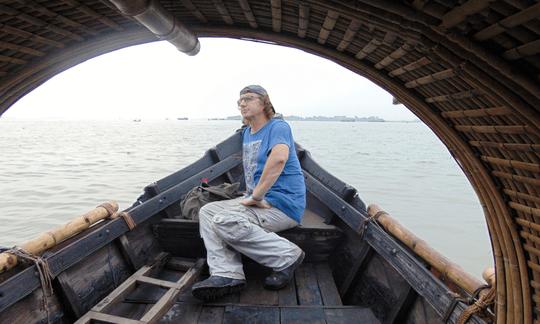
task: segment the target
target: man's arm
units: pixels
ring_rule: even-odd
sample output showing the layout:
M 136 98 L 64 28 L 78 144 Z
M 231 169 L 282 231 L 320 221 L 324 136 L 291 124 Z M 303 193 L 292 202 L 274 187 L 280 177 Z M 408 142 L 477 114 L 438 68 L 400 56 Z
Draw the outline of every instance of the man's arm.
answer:
M 289 155 L 289 147 L 285 144 L 276 144 L 272 149 L 263 169 L 261 177 L 257 185 L 254 189 L 252 195 L 253 198 L 244 199 L 241 203 L 245 205 L 256 205 L 265 208 L 269 208 L 270 206 L 267 202 L 263 200 L 264 196 L 276 181 L 281 174 L 288 159 Z

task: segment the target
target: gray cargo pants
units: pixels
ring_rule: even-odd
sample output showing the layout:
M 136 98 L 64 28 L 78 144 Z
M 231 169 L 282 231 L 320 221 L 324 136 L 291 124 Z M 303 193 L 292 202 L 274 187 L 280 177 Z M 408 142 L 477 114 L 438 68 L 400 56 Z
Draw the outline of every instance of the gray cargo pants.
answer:
M 274 233 L 297 226 L 297 223 L 278 209 L 274 207 L 267 209 L 243 206 L 239 203 L 242 197 L 236 199 L 213 202 L 202 207 L 199 214 L 200 232 L 207 250 L 207 262 L 210 270 L 210 274 L 225 277 L 237 279 L 245 279 L 240 252 L 255 261 L 276 271 L 280 271 L 295 263 L 302 251 L 298 246 Z

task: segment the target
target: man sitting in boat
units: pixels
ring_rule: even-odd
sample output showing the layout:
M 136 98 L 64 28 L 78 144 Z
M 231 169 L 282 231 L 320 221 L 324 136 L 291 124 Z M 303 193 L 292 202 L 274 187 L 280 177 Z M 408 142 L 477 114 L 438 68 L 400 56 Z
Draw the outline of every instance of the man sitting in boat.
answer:
M 246 283 L 240 253 L 274 270 L 264 281 L 265 288 L 275 290 L 283 288 L 292 280 L 294 271 L 303 261 L 305 254 L 298 246 L 274 233 L 298 226 L 306 205 L 306 190 L 302 171 L 296 152 L 291 130 L 288 124 L 282 118 L 274 118 L 275 112 L 266 90 L 259 85 L 250 85 L 241 90 L 238 104 L 244 123 L 249 126 L 243 129 L 243 163 L 246 185 L 246 196 L 235 199 L 210 203 L 201 208 L 199 216 L 200 232 L 207 250 L 207 261 L 210 272 L 209 278 L 194 285 L 192 291 L 194 296 L 203 300 L 210 300 L 242 290 Z

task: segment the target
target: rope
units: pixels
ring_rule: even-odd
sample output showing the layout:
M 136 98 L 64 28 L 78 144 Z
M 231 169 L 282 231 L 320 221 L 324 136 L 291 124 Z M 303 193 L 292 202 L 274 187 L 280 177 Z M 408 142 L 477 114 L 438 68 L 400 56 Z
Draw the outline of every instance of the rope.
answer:
M 468 305 L 472 302 L 471 300 L 461 297 L 459 294 L 451 292 L 450 293 L 452 300 L 444 315 L 443 316 L 442 321 L 443 323 L 447 323 L 454 311 L 457 305 L 461 302 L 462 302 Z
M 112 205 L 108 203 L 103 203 L 99 205 L 95 208 L 101 207 L 105 209 L 108 212 L 109 216 L 110 217 L 114 215 L 116 211 Z
M 136 226 L 137 225 L 131 216 L 128 212 L 122 212 L 118 215 L 121 217 L 122 217 L 129 229 L 129 230 L 133 230 Z
M 465 309 L 458 319 L 457 324 L 465 324 L 469 319 L 473 315 L 477 313 L 484 312 L 488 307 L 494 303 L 496 295 L 496 291 L 495 287 L 490 287 L 486 294 L 483 295 L 472 304 Z
M 358 228 L 359 228 L 358 232 L 361 238 L 363 239 L 363 237 L 369 223 L 372 222 L 376 225 L 378 226 L 378 225 L 377 221 L 380 216 L 384 214 L 388 214 L 386 212 L 381 210 L 374 215 L 369 217 L 366 217 L 359 226 Z
M 39 256 L 34 255 L 29 252 L 24 250 L 19 247 L 15 246 L 5 252 L 18 256 L 18 258 L 34 263 L 36 267 L 38 272 L 41 285 L 43 292 L 42 303 L 43 301 L 43 308 L 45 309 L 47 317 L 47 323 L 50 323 L 50 313 L 48 305 L 48 297 L 53 295 L 52 276 L 49 266 L 46 260 Z

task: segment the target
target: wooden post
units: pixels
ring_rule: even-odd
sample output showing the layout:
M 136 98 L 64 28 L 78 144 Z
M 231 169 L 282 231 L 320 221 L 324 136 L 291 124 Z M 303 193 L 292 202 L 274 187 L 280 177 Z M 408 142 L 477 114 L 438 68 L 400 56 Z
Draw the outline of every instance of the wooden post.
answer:
M 43 233 L 36 238 L 29 241 L 21 245 L 21 249 L 33 255 L 39 255 L 63 241 L 88 228 L 93 224 L 116 213 L 118 210 L 118 205 L 115 201 L 110 201 L 99 206 L 87 213 L 74 219 L 71 221 L 51 231 Z M 17 263 L 17 256 L 8 252 L 0 253 L 0 273 L 8 270 L 14 267 Z
M 378 214 L 376 221 L 387 231 L 404 244 L 434 268 L 441 273 L 447 278 L 470 294 L 472 294 L 480 287 L 484 285 L 481 281 L 472 276 L 464 270 L 458 265 L 454 263 L 428 245 L 425 241 L 419 238 L 394 219 L 375 204 L 368 205 L 368 214 L 372 217 Z M 494 285 L 494 276 L 495 272 L 493 268 L 484 270 L 484 277 L 487 283 Z

